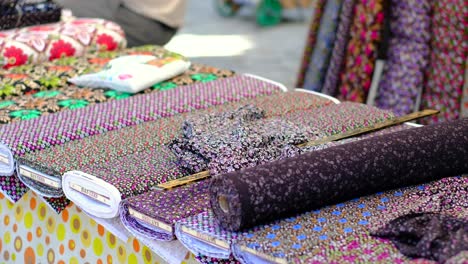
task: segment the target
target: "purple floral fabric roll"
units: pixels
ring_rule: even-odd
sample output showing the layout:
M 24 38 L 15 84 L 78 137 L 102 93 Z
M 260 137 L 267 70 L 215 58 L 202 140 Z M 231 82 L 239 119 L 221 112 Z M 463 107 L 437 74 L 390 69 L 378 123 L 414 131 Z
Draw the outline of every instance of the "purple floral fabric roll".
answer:
M 447 175 L 457 175 L 468 171 L 468 139 L 465 134 L 468 129 L 468 117 L 455 121 L 402 131 L 329 148 L 239 171 L 228 173 L 214 179 L 210 189 L 210 198 L 213 211 L 223 227 L 229 230 L 237 231 L 270 221 L 341 201 L 376 192 L 437 179 Z
M 430 13 L 431 11 L 429 1 L 425 0 L 400 1 L 396 0 L 391 0 L 392 7 L 390 19 L 390 28 L 392 36 L 390 42 L 387 55 L 388 59 L 385 65 L 383 75 L 380 82 L 375 103 L 380 108 L 392 110 L 398 115 L 402 115 L 410 113 L 414 111 L 418 108 L 417 101 L 421 95 L 424 83 L 424 72 L 429 62 L 429 54 L 430 50 L 429 41 L 431 35 L 430 28 Z

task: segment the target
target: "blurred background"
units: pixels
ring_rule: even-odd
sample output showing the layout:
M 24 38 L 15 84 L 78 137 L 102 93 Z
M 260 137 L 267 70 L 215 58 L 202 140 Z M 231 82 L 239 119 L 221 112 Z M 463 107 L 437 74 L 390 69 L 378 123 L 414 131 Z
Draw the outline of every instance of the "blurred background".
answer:
M 183 54 L 194 61 L 223 68 L 233 69 L 237 72 L 256 74 L 282 83 L 289 88 L 293 88 L 295 84 L 305 43 L 310 20 L 313 15 L 313 10 L 310 6 L 306 8 L 292 8 L 282 12 L 283 22 L 266 27 L 258 25 L 255 12 L 257 7 L 253 1 L 248 1 L 235 15 L 228 17 L 221 15 L 216 6 L 216 1 L 210 1 L 188 0 L 184 25 L 166 46 L 170 50 Z

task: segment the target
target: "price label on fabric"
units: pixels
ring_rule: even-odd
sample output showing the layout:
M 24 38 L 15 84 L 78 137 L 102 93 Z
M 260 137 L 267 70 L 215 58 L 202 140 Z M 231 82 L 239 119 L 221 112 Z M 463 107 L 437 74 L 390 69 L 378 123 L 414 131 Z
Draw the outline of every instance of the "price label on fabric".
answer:
M 111 205 L 110 202 L 110 198 L 106 196 L 99 194 L 96 192 L 88 189 L 77 184 L 71 183 L 69 184 L 70 188 L 85 195 L 90 198 L 96 201 L 103 203 L 107 205 Z
M 220 248 L 224 250 L 229 250 L 230 248 L 229 244 L 225 241 L 220 240 L 203 233 L 190 229 L 182 225 L 181 230 L 182 232 L 199 239 L 206 243 Z
M 10 164 L 8 157 L 4 156 L 5 155 L 0 154 L 0 162 L 7 165 L 11 165 Z
M 157 220 L 139 212 L 131 208 L 129 208 L 129 212 L 131 216 L 150 225 L 154 226 L 169 232 L 173 232 L 173 230 L 172 226 Z
M 19 171 L 19 173 L 23 176 L 46 185 L 52 187 L 56 189 L 60 189 L 61 187 L 61 183 L 50 179 L 41 173 L 32 170 L 27 167 L 23 166 L 20 166 Z
M 269 261 L 273 263 L 283 264 L 287 264 L 287 260 L 282 258 L 275 257 L 268 255 L 264 254 L 246 246 L 241 246 L 241 249 L 244 251 L 254 255 L 265 260 Z

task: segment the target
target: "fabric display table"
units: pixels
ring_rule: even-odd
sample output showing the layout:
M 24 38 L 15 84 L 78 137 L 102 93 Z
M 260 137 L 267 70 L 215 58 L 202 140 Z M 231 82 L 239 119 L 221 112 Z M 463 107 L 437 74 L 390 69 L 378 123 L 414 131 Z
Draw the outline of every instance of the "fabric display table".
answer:
M 468 263 L 468 118 L 452 118 L 464 113 L 462 79 L 456 79 L 445 92 L 457 92 L 457 99 L 442 115 L 453 120 L 422 126 L 407 121 L 440 113 L 430 109 L 414 113 L 420 106 L 430 106 L 441 80 L 433 78 L 423 93 L 424 76 L 435 76 L 436 71 L 423 72 L 439 55 L 434 52 L 430 31 L 438 32 L 454 22 L 437 16 L 458 9 L 459 0 L 451 1 L 447 7 L 437 3 L 434 8 L 426 0 L 414 0 L 404 4 L 397 1 L 369 0 L 319 0 L 308 43 L 299 80 L 305 89 L 289 90 L 280 83 L 257 76 L 195 63 L 181 55 L 154 45 L 126 48 L 126 41 L 119 25 L 99 19 L 80 19 L 0 32 L 0 253 L 0 263 L 219 263 L 223 264 L 292 263 Z M 363 103 L 367 98 L 386 31 L 393 33 L 389 45 L 389 61 L 383 72 L 381 89 L 376 98 L 377 107 Z M 408 83 L 407 91 L 401 91 L 396 101 L 393 93 L 401 83 Z M 424 119 L 429 123 L 441 120 L 440 116 Z M 446 50 L 448 43 L 439 43 L 437 50 Z M 392 11 L 385 10 L 388 3 L 392 5 Z M 422 20 L 414 24 L 411 18 Z

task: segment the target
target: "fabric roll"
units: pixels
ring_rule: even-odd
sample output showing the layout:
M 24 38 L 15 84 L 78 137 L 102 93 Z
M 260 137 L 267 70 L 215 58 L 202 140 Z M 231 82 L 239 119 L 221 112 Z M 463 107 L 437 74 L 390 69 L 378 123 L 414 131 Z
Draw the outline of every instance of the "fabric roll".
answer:
M 205 255 L 210 257 L 214 257 L 222 259 L 227 259 L 232 254 L 231 245 L 240 237 L 242 237 L 242 233 L 228 231 L 222 228 L 211 210 L 207 210 L 199 214 L 177 221 L 175 233 L 177 237 L 192 253 Z M 404 130 L 412 128 L 408 125 L 401 125 L 388 128 L 354 138 L 342 140 L 328 144 L 323 148 L 351 142 L 377 136 Z M 314 151 L 311 149 L 304 149 L 294 148 L 295 151 L 289 153 L 282 158 L 290 157 L 304 153 L 308 151 Z M 254 230 L 249 231 L 253 232 L 259 228 L 254 226 Z
M 30 95 L 18 96 L 6 96 L 0 106 L 0 124 L 4 124 L 18 121 L 31 119 L 65 110 L 73 110 L 82 108 L 99 103 L 102 103 L 114 100 L 121 100 L 133 96 L 133 94 L 103 89 L 93 89 L 85 87 L 78 87 L 74 85 L 68 85 L 59 89 L 56 88 L 45 91 L 41 91 Z M 180 86 L 201 82 L 206 82 L 233 76 L 234 72 L 198 64 L 192 64 L 190 68 L 186 72 L 167 81 L 155 85 L 149 89 L 145 89 L 142 93 L 151 93 L 174 89 Z
M 257 263 L 251 260 L 274 261 L 284 263 L 311 263 L 315 262 L 324 263 L 421 263 L 422 259 L 411 259 L 402 254 L 390 241 L 371 236 L 372 228 L 388 215 L 407 214 L 409 208 L 420 206 L 425 207 L 427 211 L 431 211 L 431 204 L 423 205 L 420 200 L 432 200 L 432 204 L 438 204 L 440 200 L 437 193 L 455 197 L 454 191 L 459 192 L 458 200 L 452 200 L 454 207 L 442 207 L 440 213 L 455 216 L 449 212 L 458 211 L 459 216 L 467 213 L 467 208 L 462 197 L 462 186 L 466 186 L 466 178 L 452 177 L 422 185 L 388 191 L 354 199 L 346 202 L 328 206 L 303 214 L 277 221 L 253 230 L 239 234 L 238 239 L 233 246 L 234 254 L 243 263 Z M 426 264 L 436 262 L 424 260 Z
M 209 208 L 208 189 L 209 185 L 209 181 L 196 182 L 196 183 L 165 191 L 155 190 L 123 200 L 120 206 L 120 218 L 125 227 L 132 233 L 137 236 L 144 236 L 153 239 L 165 241 L 169 241 L 175 239 L 174 232 L 174 225 L 177 221 L 202 212 Z
M 336 96 L 337 92 L 337 88 L 339 84 L 339 75 L 342 69 L 344 62 L 346 48 L 350 35 L 350 29 L 353 18 L 353 12 L 356 0 L 344 0 L 342 8 L 339 19 L 339 22 L 337 30 L 335 43 L 333 49 L 330 60 L 330 63 L 326 74 L 322 91 L 324 93 L 332 96 Z
M 420 0 L 422 1 L 410 1 L 404 3 L 400 1 L 391 1 L 392 7 L 390 18 L 390 28 L 392 35 L 388 49 L 387 55 L 388 59 L 385 65 L 383 75 L 379 87 L 375 104 L 380 108 L 393 110 L 397 115 L 402 115 L 410 113 L 418 109 L 417 102 L 420 97 L 423 90 L 424 82 L 424 72 L 428 64 L 430 48 L 429 44 L 430 36 L 430 18 L 431 10 L 429 1 Z
M 303 87 L 304 83 L 304 79 L 309 66 L 313 49 L 317 40 L 317 33 L 320 26 L 320 22 L 324 11 L 325 5 L 327 1 L 323 0 L 319 0 L 315 2 L 314 10 L 314 14 L 310 24 L 305 46 L 302 59 L 300 68 L 296 84 L 296 87 Z
M 466 67 L 465 72 L 463 91 L 463 97 L 461 107 L 460 113 L 461 111 L 461 117 L 468 117 L 468 67 L 467 69 Z M 466 62 L 465 63 L 466 65 Z
M 245 104 L 250 105 L 255 105 L 258 109 L 262 108 L 266 115 L 278 115 L 296 109 L 319 107 L 332 103 L 322 97 L 311 94 L 305 94 L 301 92 L 290 92 L 286 93 L 276 93 L 269 96 L 259 96 L 255 98 L 247 98 L 239 101 L 213 107 L 209 107 L 205 110 L 200 110 L 194 113 L 187 113 L 140 124 L 131 127 L 127 127 L 91 137 L 69 142 L 42 150 L 26 154 L 19 158 L 19 164 L 42 173 L 59 183 L 64 172 L 80 169 L 93 164 L 107 163 L 120 157 L 143 151 L 171 141 L 177 136 L 185 120 L 203 120 L 208 117 L 217 114 L 230 112 Z M 51 188 L 40 182 L 21 178 L 36 190 L 50 196 L 63 196 L 61 188 Z M 83 153 L 81 156 L 76 153 Z
M 338 19 L 343 1 L 344 0 L 332 0 L 326 2 L 324 10 L 320 22 L 314 47 L 313 48 L 309 65 L 305 74 L 303 87 L 304 89 L 321 92 L 326 72 L 329 64 L 332 49 L 334 46 L 336 36 L 336 32 L 338 24 Z
M 0 90 L 1 99 L 7 96 L 17 96 L 30 95 L 42 91 L 64 87 L 68 87 L 67 79 L 89 72 L 96 72 L 102 70 L 108 61 L 119 56 L 139 54 L 148 55 L 152 55 L 158 58 L 175 57 L 182 55 L 171 52 L 161 47 L 153 45 L 144 46 L 131 48 L 115 51 L 100 52 L 98 51 L 91 51 L 80 57 L 71 57 L 61 58 L 53 61 L 36 64 L 29 64 L 18 67 L 9 68 L 8 70 L 0 69 L 0 81 L 4 84 Z
M 375 192 L 436 179 L 445 175 L 458 175 L 468 170 L 468 139 L 466 135 L 468 128 L 468 119 L 461 120 L 394 133 L 305 154 L 237 172 L 230 173 L 215 178 L 210 189 L 211 204 L 214 212 L 223 227 L 229 230 L 239 230 L 308 210 Z
M 350 33 L 350 39 L 347 45 L 346 51 L 345 64 L 343 71 L 340 76 L 340 82 L 338 98 L 345 101 L 365 102 L 371 85 L 372 74 L 374 69 L 375 61 L 377 57 L 377 49 L 381 39 L 381 31 L 384 21 L 383 4 L 383 0 L 358 0 L 355 6 L 353 20 Z
M 465 1 L 461 0 L 454 0 L 441 3 L 437 1 L 433 2 L 433 10 L 431 34 L 432 34 L 431 45 L 430 61 L 426 71 L 426 76 L 427 80 L 421 101 L 421 108 L 433 108 L 442 111 L 439 115 L 423 120 L 423 123 L 433 123 L 460 118 L 460 108 L 462 97 L 462 92 L 464 80 L 465 64 L 468 54 L 468 46 L 466 30 L 466 26 L 468 23 L 468 9 Z
M 113 22 L 101 19 L 97 19 L 79 18 L 68 21 L 28 27 L 23 27 L 6 31 L 0 31 L 0 42 L 4 42 L 0 49 L 0 53 L 3 58 L 1 66 L 6 69 L 32 63 L 40 63 L 64 57 L 82 56 L 89 51 L 112 51 L 125 48 L 127 44 L 124 33 L 121 27 Z
M 93 165 L 81 168 L 81 171 L 72 171 L 68 172 L 63 175 L 62 186 L 64 194 L 78 206 L 91 215 L 102 218 L 112 218 L 117 216 L 120 202 L 121 200 L 133 195 L 144 193 L 157 184 L 182 177 L 188 175 L 177 166 L 175 157 L 166 147 L 160 146 L 141 152 L 136 153 L 119 158 L 107 163 Z

